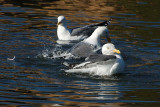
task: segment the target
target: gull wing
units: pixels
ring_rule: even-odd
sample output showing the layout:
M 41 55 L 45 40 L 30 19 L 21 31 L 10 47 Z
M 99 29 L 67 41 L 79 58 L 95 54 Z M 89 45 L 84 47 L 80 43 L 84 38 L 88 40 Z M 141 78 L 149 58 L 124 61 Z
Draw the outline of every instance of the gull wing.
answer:
M 112 59 L 116 59 L 116 56 L 114 55 L 106 55 L 98 54 L 94 54 L 96 55 L 91 55 L 85 60 L 88 61 L 89 61 L 93 63 L 95 62 L 106 61 Z
M 98 26 L 108 26 L 109 25 L 111 20 L 107 21 L 105 21 L 100 23 L 88 25 L 81 27 L 72 29 L 71 32 L 71 36 L 80 36 L 81 35 L 86 36 L 90 36 Z
M 95 53 L 95 48 L 96 50 L 95 46 L 92 45 L 84 42 L 81 42 L 77 44 L 71 48 L 68 52 L 77 57 L 86 57 L 90 56 L 90 55 Z

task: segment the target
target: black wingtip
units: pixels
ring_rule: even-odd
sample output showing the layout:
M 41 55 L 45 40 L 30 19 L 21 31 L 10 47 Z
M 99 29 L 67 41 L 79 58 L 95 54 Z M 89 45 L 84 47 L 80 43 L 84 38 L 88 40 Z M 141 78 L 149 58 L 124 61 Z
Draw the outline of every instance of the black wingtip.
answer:
M 113 19 L 108 19 L 110 20 L 105 21 L 105 23 L 106 21 L 105 26 L 111 25 L 110 24 L 112 20 Z
M 106 26 L 110 25 L 110 24 L 112 20 L 113 19 L 108 19 L 110 20 L 107 20 L 101 23 L 97 24 L 97 26 Z

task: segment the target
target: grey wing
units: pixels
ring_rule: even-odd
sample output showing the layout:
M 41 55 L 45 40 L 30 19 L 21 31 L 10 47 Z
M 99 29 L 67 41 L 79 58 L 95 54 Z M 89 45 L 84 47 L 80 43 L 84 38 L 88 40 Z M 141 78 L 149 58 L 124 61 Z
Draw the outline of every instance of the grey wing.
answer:
M 102 65 L 111 66 L 109 68 L 113 66 L 115 63 L 117 59 L 112 59 L 112 60 L 98 61 L 93 62 L 89 61 L 87 61 L 85 62 L 75 66 L 74 69 L 78 69 L 85 68 L 95 67 L 97 65 Z
M 112 67 L 115 63 L 117 60 L 118 59 L 111 59 L 113 60 L 109 60 L 97 62 L 93 62 L 87 63 L 85 64 L 85 68 L 94 67 L 92 66 L 99 65 L 104 65 L 108 66 L 109 68 Z M 109 66 L 110 66 L 111 67 L 109 67 Z
M 91 27 L 86 26 L 78 28 L 72 30 L 71 32 L 71 36 L 82 36 L 80 35 L 85 36 L 90 36 L 94 31 L 97 27 L 95 26 L 96 27 Z
M 72 28 L 71 35 L 72 36 L 80 36 L 81 35 L 86 36 L 90 36 L 98 26 L 106 26 L 110 24 L 110 20 L 108 21 L 103 21 L 105 22 L 95 24 L 87 25 L 86 26 L 73 29 Z
M 94 50 L 94 46 L 91 45 L 83 42 L 81 42 L 72 47 L 69 51 L 72 55 L 79 57 L 87 57 L 95 52 L 92 50 Z
M 112 59 L 116 59 L 116 56 L 114 55 L 104 55 L 100 54 L 96 54 L 94 55 L 90 55 L 87 59 L 86 61 L 95 62 L 106 61 Z

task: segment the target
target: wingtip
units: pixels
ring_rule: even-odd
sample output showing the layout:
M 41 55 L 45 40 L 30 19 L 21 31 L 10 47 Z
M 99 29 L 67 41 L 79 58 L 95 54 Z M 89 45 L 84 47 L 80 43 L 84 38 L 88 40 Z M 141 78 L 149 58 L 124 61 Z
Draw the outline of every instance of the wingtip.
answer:
M 105 26 L 107 26 L 111 24 L 112 19 L 110 19 L 106 21 Z

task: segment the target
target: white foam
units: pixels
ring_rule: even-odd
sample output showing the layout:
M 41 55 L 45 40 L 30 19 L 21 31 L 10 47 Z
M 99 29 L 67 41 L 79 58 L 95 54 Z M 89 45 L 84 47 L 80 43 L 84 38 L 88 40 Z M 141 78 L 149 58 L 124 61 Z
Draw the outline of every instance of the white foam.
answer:
M 48 59 L 56 59 L 60 58 L 69 59 L 75 57 L 70 53 L 68 53 L 62 49 L 62 46 L 58 45 L 57 45 L 52 49 L 44 47 L 46 48 L 36 56 L 39 57 L 40 57 Z

